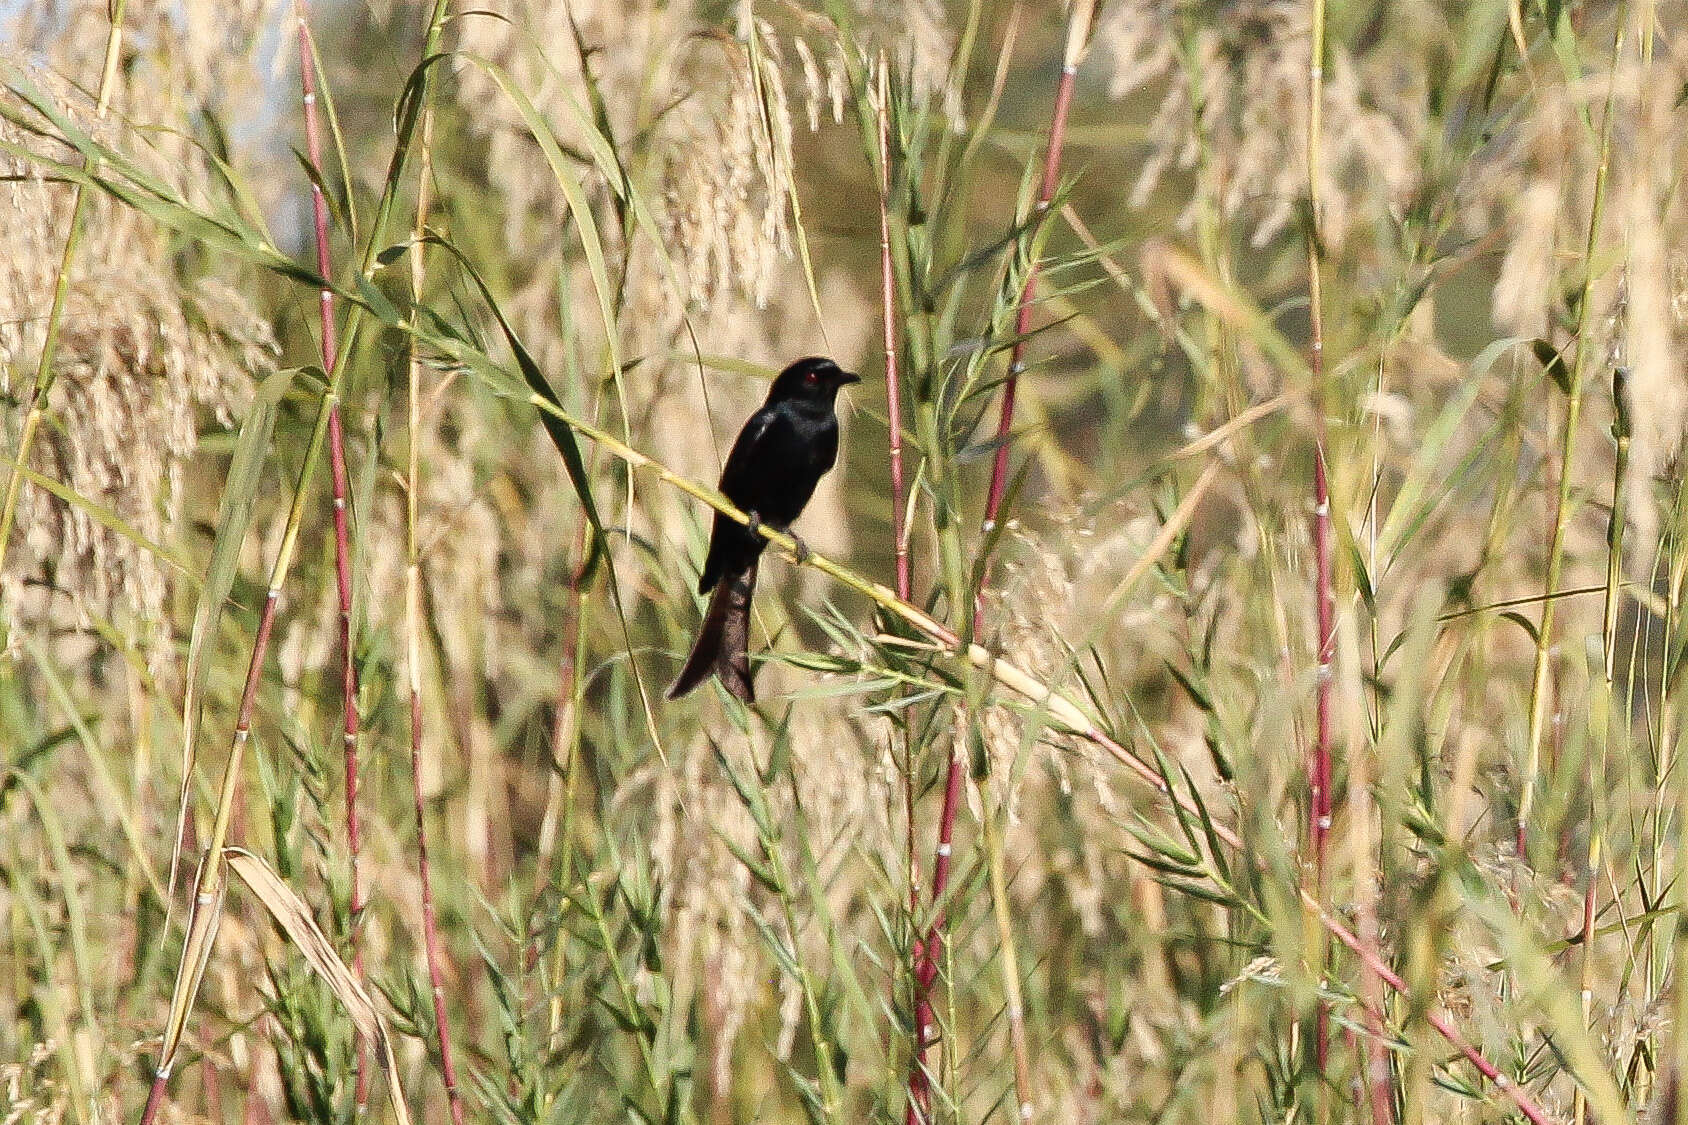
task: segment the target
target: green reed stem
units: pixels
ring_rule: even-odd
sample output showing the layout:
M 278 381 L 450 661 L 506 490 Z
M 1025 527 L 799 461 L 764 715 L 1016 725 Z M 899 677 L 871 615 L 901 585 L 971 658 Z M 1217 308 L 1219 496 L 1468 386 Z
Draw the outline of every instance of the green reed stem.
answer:
M 1613 38 L 1611 79 L 1608 86 L 1587 238 L 1576 335 L 1577 349 L 1571 372 L 1561 444 L 1561 467 L 1544 588 L 1549 594 L 1558 589 L 1563 563 L 1566 531 L 1570 515 L 1572 484 L 1584 385 L 1592 345 L 1589 337 L 1595 264 L 1609 172 L 1614 100 L 1618 81 L 1617 68 L 1626 29 L 1626 11 L 1620 9 Z M 1541 751 L 1552 688 L 1549 680 L 1556 601 L 1550 598 L 1544 602 L 1538 627 L 1531 689 L 1526 763 L 1515 838 L 1520 859 L 1526 858 L 1527 828 L 1539 785 Z

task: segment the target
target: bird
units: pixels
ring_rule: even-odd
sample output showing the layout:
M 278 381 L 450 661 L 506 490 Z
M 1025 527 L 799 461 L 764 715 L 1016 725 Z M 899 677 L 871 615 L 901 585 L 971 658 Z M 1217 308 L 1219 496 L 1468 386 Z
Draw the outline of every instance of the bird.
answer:
M 835 465 L 840 434 L 834 405 L 840 389 L 861 379 L 826 357 L 805 357 L 790 364 L 775 378 L 763 405 L 745 422 L 725 462 L 718 486 L 723 495 L 751 519 L 747 527 L 717 511 L 698 587 L 699 594 L 712 594 L 704 619 L 687 660 L 665 696 L 677 700 L 714 674 L 736 698 L 751 704 L 755 698 L 748 654 L 749 613 L 760 557 L 768 541 L 756 530 L 762 525 L 786 532 L 807 504 L 821 478 Z M 808 549 L 798 539 L 798 556 L 805 557 Z

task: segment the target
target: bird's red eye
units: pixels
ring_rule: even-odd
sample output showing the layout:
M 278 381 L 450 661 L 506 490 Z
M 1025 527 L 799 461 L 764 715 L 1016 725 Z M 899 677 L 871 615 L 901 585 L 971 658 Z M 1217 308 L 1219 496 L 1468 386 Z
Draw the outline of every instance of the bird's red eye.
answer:
M 818 381 L 818 374 L 814 371 L 809 371 L 804 375 L 804 380 L 807 385 L 815 385 Z

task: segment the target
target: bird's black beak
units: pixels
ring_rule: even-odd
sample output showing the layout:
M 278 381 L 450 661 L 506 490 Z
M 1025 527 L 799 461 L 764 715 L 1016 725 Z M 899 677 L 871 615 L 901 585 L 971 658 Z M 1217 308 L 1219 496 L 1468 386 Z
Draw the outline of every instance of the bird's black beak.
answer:
M 839 387 L 860 383 L 862 380 L 859 375 L 845 371 L 841 371 L 837 379 Z

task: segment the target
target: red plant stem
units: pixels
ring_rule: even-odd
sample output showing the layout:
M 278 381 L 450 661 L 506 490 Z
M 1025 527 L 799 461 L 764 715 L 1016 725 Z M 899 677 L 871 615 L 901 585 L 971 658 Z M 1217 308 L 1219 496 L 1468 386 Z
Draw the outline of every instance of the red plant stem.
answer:
M 1015 340 L 1012 346 L 996 436 L 997 444 L 985 514 L 986 528 L 994 527 L 1007 486 L 1009 443 L 1015 409 L 1018 379 L 1025 369 L 1024 354 L 1027 334 L 1031 329 L 1032 308 L 1039 263 L 1034 259 L 1028 266 L 1015 321 Z M 1036 208 L 1039 217 L 1047 212 L 1058 184 L 1060 163 L 1078 61 L 1075 51 L 1069 51 L 1061 71 Z
M 1310 833 L 1314 856 L 1314 895 L 1322 902 L 1326 893 L 1328 837 L 1332 826 L 1331 786 L 1332 704 L 1335 645 L 1334 601 L 1332 581 L 1330 500 L 1326 470 L 1322 398 L 1322 344 L 1317 331 L 1318 315 L 1315 310 L 1313 346 L 1314 409 L 1319 415 L 1315 453 L 1313 534 L 1316 574 L 1317 626 L 1319 647 L 1316 671 L 1316 743 L 1310 768 L 1309 791 Z M 1315 1052 L 1320 1073 L 1325 1071 L 1328 1051 L 1328 1005 L 1321 1003 L 1317 1010 Z
M 1466 1041 L 1445 1017 L 1432 1010 L 1424 1012 L 1425 1020 L 1486 1078 L 1500 1089 L 1526 1118 L 1536 1125 L 1549 1125 L 1551 1119 L 1509 1078 L 1498 1071 L 1475 1046 Z M 1316 911 L 1323 927 L 1352 951 L 1381 979 L 1393 989 L 1404 994 L 1408 993 L 1408 985 L 1384 961 L 1379 954 L 1326 912 L 1322 906 L 1309 900 L 1307 893 L 1302 891 L 1303 902 Z
M 1332 698 L 1335 633 L 1332 574 L 1330 502 L 1321 422 L 1315 454 L 1313 532 L 1317 590 L 1317 626 L 1319 641 L 1316 692 L 1316 743 L 1310 782 L 1310 828 L 1319 883 L 1322 890 L 1328 840 L 1332 819 L 1331 787 Z M 1322 376 L 1321 349 L 1315 339 L 1313 367 L 1315 382 Z
M 933 1018 L 930 996 L 944 942 L 944 914 L 936 915 L 925 938 L 916 944 L 915 1002 L 916 1054 L 909 1081 L 910 1100 L 904 1120 L 911 1125 L 926 1118 L 929 1098 L 929 1074 L 925 1054 L 931 1042 Z M 1006 489 L 1009 433 L 1012 427 L 1018 378 L 1024 369 L 1025 337 L 1030 328 L 1038 265 L 1035 259 L 1028 266 L 1016 314 L 1015 331 L 997 431 L 998 443 L 986 505 L 985 528 L 994 528 Z M 1074 12 L 1056 96 L 1036 207 L 1039 216 L 1048 211 L 1059 179 L 1060 161 L 1081 47 L 1087 36 L 1091 5 L 1081 4 Z M 931 888 L 931 901 L 938 902 L 947 888 L 955 820 L 960 802 L 964 755 L 959 743 L 952 751 L 948 765 Z M 899 552 L 899 582 L 907 559 Z M 888 233 L 883 268 L 889 270 Z M 888 302 L 890 277 L 886 271 L 884 280 Z M 893 424 L 892 441 L 900 441 L 900 434 Z M 908 601 L 907 592 L 899 591 L 899 596 Z
M 945 915 L 936 914 L 926 935 L 915 947 L 915 1056 L 910 1073 L 906 1125 L 928 1120 L 930 1075 L 925 1056 L 935 1027 L 930 995 L 944 946 Z M 1028 265 L 1016 315 L 1015 331 L 997 431 L 997 446 L 983 524 L 988 532 L 996 526 L 1007 484 L 1008 438 L 1013 423 L 1018 377 L 1024 370 L 1024 348 L 1030 325 L 1039 264 L 1035 258 Z M 1036 206 L 1037 215 L 1042 218 L 1050 207 L 1059 179 L 1060 162 L 1079 60 L 1088 34 L 1094 3 L 1081 0 L 1071 14 Z M 958 742 L 952 749 L 948 765 L 931 886 L 931 902 L 938 903 L 947 889 L 954 827 L 961 796 L 964 751 Z M 893 441 L 901 439 L 893 427 Z M 887 254 L 883 268 L 890 268 Z
M 423 729 L 421 653 L 421 576 L 417 521 L 420 488 L 421 366 L 413 347 L 408 363 L 407 538 L 406 611 L 407 660 L 410 700 L 410 748 L 417 837 L 417 863 L 422 909 L 423 935 L 443 1083 L 454 1125 L 465 1125 L 465 1112 L 457 1080 L 443 986 L 445 957 L 440 944 L 432 891 L 420 763 Z M 421 121 L 419 188 L 412 233 L 411 282 L 413 300 L 421 301 L 424 278 L 424 238 L 430 195 L 433 110 L 425 107 Z
M 155 1074 L 141 1118 L 141 1125 L 151 1125 L 163 1103 L 170 1073 L 168 1069 L 160 1068 Z
M 328 424 L 331 471 L 343 706 L 343 746 L 346 778 L 345 809 L 350 872 L 349 883 L 350 938 L 354 969 L 360 981 L 365 979 L 363 950 L 359 935 L 365 902 L 360 873 L 361 836 L 358 813 L 358 676 L 352 646 L 352 598 L 347 510 L 348 484 L 341 417 L 337 397 L 330 399 Z M 327 209 L 321 186 L 321 138 L 316 106 L 315 59 L 305 15 L 305 0 L 298 0 L 296 8 L 302 94 L 308 157 L 315 176 L 310 185 L 314 224 L 316 259 L 319 276 L 328 279 L 332 267 Z M 332 292 L 326 286 L 319 291 L 322 357 L 332 384 L 337 346 Z M 367 1110 L 369 1094 L 367 1046 L 359 1035 L 356 1039 L 355 1102 L 360 1116 Z
M 435 908 L 432 896 L 423 796 L 420 775 L 420 752 L 423 730 L 423 712 L 420 692 L 412 689 L 410 703 L 411 760 L 415 806 L 417 838 L 417 858 L 422 904 L 425 951 L 441 1061 L 441 1071 L 454 1125 L 464 1125 L 465 1113 L 457 1082 L 445 1002 L 443 965 L 444 956 L 439 943 Z
M 917 942 L 912 952 L 916 963 L 915 980 L 915 1054 L 909 1077 L 909 1100 L 905 1116 L 906 1125 L 929 1121 L 930 1073 L 927 1064 L 927 1051 L 935 1040 L 935 1013 L 930 999 L 945 941 L 946 921 L 945 912 L 940 910 L 933 918 L 925 938 Z M 931 885 L 931 902 L 938 903 L 946 892 L 951 867 L 953 830 L 960 799 L 965 754 L 961 739 L 958 734 L 952 740 Z
M 1315 560 L 1317 651 L 1315 692 L 1316 738 L 1309 770 L 1309 839 L 1313 854 L 1313 893 L 1322 903 L 1327 885 L 1327 845 L 1332 822 L 1331 784 L 1333 662 L 1335 654 L 1335 606 L 1333 586 L 1331 508 L 1328 474 L 1325 411 L 1325 378 L 1319 219 L 1319 148 L 1321 137 L 1325 15 L 1324 0 L 1312 0 L 1312 38 L 1308 78 L 1307 189 L 1309 212 L 1306 234 L 1310 327 L 1309 360 L 1314 427 L 1314 503 L 1312 532 Z M 1320 1074 L 1327 1068 L 1329 1006 L 1321 1003 L 1317 1011 L 1315 1053 Z M 1325 957 L 1322 949 L 1319 958 L 1322 973 Z

